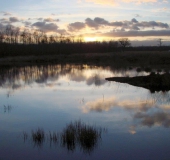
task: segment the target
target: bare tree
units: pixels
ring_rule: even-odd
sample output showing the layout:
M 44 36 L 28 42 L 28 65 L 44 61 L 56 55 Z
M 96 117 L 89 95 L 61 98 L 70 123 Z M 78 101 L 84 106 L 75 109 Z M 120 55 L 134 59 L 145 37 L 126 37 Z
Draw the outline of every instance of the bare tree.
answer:
M 162 40 L 164 39 L 159 38 L 157 42 L 158 42 L 159 51 L 163 50 L 162 49 L 162 45 L 163 43 Z
M 52 34 L 49 38 L 49 43 L 55 43 L 56 41 L 54 36 Z
M 125 48 L 130 46 L 131 44 L 129 39 L 127 38 L 120 38 L 118 41 L 120 45 L 120 47 L 121 45 L 123 52 Z
M 0 31 L 0 43 L 3 43 L 5 38 L 4 32 L 2 31 Z
M 14 30 L 14 43 L 17 44 L 19 40 L 18 41 L 19 37 L 20 29 L 18 28 Z
M 21 34 L 20 36 L 21 38 L 22 43 L 23 41 L 23 44 L 27 44 L 28 42 L 29 31 L 25 29 Z
M 161 38 L 159 39 L 158 40 L 158 46 L 161 47 L 163 43 Z
M 14 32 L 12 27 L 13 26 L 10 25 L 6 26 L 5 33 L 6 37 L 5 35 L 5 41 L 8 43 L 12 43 L 13 41 Z

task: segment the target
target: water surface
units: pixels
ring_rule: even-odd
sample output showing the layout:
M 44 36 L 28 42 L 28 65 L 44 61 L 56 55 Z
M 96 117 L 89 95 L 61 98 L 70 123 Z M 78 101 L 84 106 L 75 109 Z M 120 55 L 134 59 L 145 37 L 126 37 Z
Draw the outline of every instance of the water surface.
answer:
M 135 69 L 129 70 L 118 70 L 107 67 L 102 67 L 82 65 L 54 65 L 52 66 L 32 66 L 16 68 L 1 68 L 0 73 L 0 141 L 0 160 L 11 160 L 15 159 L 19 160 L 42 159 L 72 159 L 76 160 L 105 159 L 110 160 L 114 159 L 118 160 L 129 159 L 153 160 L 158 159 L 169 159 L 170 155 L 169 149 L 170 147 L 169 129 L 170 125 L 170 92 L 159 92 L 151 93 L 146 89 L 119 83 L 106 81 L 105 78 L 115 76 L 131 76 L 146 75 L 149 73 L 143 72 L 138 73 Z M 68 126 L 77 122 L 80 122 L 87 127 L 92 127 L 96 133 L 101 130 L 101 135 L 96 137 L 92 135 L 89 137 L 89 131 L 84 133 L 85 143 L 77 138 L 74 142 L 72 141 L 64 145 L 59 137 L 57 141 L 50 139 L 50 133 L 54 133 L 60 137 L 66 131 L 67 127 L 71 130 Z M 37 142 L 32 136 L 38 129 L 42 130 L 45 138 Z M 74 149 L 68 147 L 68 144 L 74 144 Z

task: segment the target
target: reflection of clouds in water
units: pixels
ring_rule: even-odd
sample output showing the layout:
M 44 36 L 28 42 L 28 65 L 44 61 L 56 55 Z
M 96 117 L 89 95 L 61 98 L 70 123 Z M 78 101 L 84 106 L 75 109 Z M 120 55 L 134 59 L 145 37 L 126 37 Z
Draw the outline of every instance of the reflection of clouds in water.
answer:
M 99 99 L 95 101 L 88 102 L 85 104 L 86 105 L 82 107 L 84 113 L 87 113 L 91 111 L 95 111 L 99 112 L 106 111 L 110 110 L 111 108 L 115 103 L 115 98 L 111 98 L 109 99 L 108 99 L 104 101 L 102 100 L 104 99 Z
M 136 134 L 136 129 L 135 131 L 136 127 L 134 126 L 130 126 L 129 131 L 129 133 L 134 134 Z
M 119 100 L 115 98 L 117 97 L 109 97 L 111 98 L 103 99 L 98 99 L 94 101 L 88 102 L 82 107 L 83 112 L 86 113 L 87 113 L 91 111 L 101 112 L 104 111 L 108 111 L 112 108 L 117 107 L 121 107 L 125 109 L 132 110 L 142 111 L 146 111 L 152 107 L 153 107 L 153 103 L 151 101 L 143 102 L 136 103 L 135 101 L 126 100 L 122 101 L 124 100 L 119 101 Z
M 146 126 L 150 127 L 155 126 L 159 126 L 170 127 L 170 105 L 164 104 L 156 104 L 151 100 L 146 101 L 148 102 L 138 102 L 137 104 L 137 100 L 132 101 L 128 100 L 119 101 L 116 97 L 110 97 L 112 98 L 102 99 L 98 99 L 94 101 L 88 102 L 83 106 L 82 105 L 82 110 L 85 114 L 86 113 L 93 111 L 100 112 L 104 111 L 108 111 L 116 107 L 122 108 L 128 110 L 134 114 L 131 114 L 134 122 L 136 123 L 138 123 L 128 129 L 131 134 L 135 134 L 137 126 Z
M 72 74 L 71 72 L 69 76 L 70 80 L 78 82 L 85 81 L 86 77 L 84 74 L 85 73 L 80 72 L 82 71 L 78 71 L 73 73 Z
M 106 75 L 102 74 L 96 74 L 92 73 L 90 76 L 85 73 L 86 72 L 79 71 L 77 70 L 76 72 L 72 73 L 69 74 L 69 79 L 73 81 L 79 82 L 86 81 L 86 84 L 89 85 L 89 86 L 94 84 L 96 86 L 100 86 L 106 83 L 107 81 L 105 79 Z
M 141 120 L 141 124 L 142 126 L 146 126 L 151 127 L 157 125 L 159 126 L 170 127 L 170 114 L 169 112 L 159 111 L 161 112 L 151 113 L 142 113 L 140 112 L 135 114 L 134 117 L 135 119 L 139 119 Z
M 104 78 L 104 75 L 100 75 L 94 74 L 96 75 L 93 75 L 86 80 L 86 84 L 89 85 L 95 84 L 96 86 L 100 86 L 106 83 L 107 82 Z

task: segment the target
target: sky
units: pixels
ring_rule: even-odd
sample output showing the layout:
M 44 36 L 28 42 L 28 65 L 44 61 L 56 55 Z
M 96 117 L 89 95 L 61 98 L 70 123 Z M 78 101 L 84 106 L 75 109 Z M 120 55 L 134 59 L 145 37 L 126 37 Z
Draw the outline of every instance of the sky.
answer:
M 31 31 L 38 29 L 43 31 L 49 35 L 60 35 L 82 37 L 87 41 L 116 40 L 122 37 L 126 37 L 133 41 L 139 41 L 144 40 L 149 42 L 154 40 L 155 42 L 160 38 L 164 41 L 170 41 L 170 0 L 61 0 L 15 0 L 0 0 L 0 29 L 3 30 L 6 25 L 10 25 L 18 27 L 22 30 L 27 29 Z

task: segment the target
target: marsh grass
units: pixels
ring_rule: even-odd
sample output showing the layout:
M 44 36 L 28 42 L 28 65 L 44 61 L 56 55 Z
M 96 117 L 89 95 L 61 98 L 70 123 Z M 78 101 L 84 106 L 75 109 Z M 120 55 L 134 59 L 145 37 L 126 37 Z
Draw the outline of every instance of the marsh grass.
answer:
M 28 135 L 24 130 L 23 135 L 24 142 L 28 139 Z
M 90 154 L 98 145 L 101 140 L 101 134 L 106 131 L 105 129 L 94 127 L 96 126 L 91 126 L 84 123 L 79 120 L 79 121 L 72 122 L 66 125 L 62 132 L 47 132 L 49 133 L 45 134 L 44 130 L 39 128 L 31 133 L 31 140 L 34 144 L 34 146 L 41 148 L 45 142 L 49 140 L 51 146 L 52 142 L 54 144 L 60 144 L 61 147 L 67 148 L 68 151 L 75 151 L 77 147 L 78 148 L 85 153 L 86 153 Z M 24 143 L 27 139 L 28 141 L 28 134 L 25 132 L 23 132 L 23 135 Z
M 38 128 L 37 130 L 33 131 L 32 132 L 32 141 L 33 141 L 35 146 L 41 147 L 43 144 L 45 140 L 45 133 L 43 129 Z
M 8 112 L 9 113 L 11 111 L 12 107 L 11 105 L 6 105 L 8 106 L 4 105 L 4 113 Z
M 50 132 L 49 130 L 49 136 L 50 142 L 57 143 L 59 139 L 59 135 L 55 132 Z
M 169 91 L 170 89 L 170 75 L 169 73 L 159 74 L 154 73 L 156 72 L 151 72 L 150 75 L 146 76 L 130 77 L 114 77 L 106 78 L 106 80 L 111 81 L 129 84 L 135 86 L 142 87 L 150 90 L 151 93 L 153 93 L 157 91 Z
M 0 58 L 0 65 L 13 66 L 38 65 L 43 64 L 49 64 L 47 65 L 56 64 L 83 64 L 101 66 L 109 66 L 115 69 L 118 68 L 127 68 L 132 67 L 130 68 L 138 67 L 142 68 L 144 70 L 149 71 L 152 69 L 170 69 L 170 53 L 167 51 L 160 52 L 156 51 L 127 51 L 122 53 L 121 52 L 99 53 L 89 53 L 91 52 L 86 53 L 62 54 L 57 55 L 53 54 L 44 54 L 40 56 L 41 55 L 30 55 L 24 56 L 26 55 L 14 56 L 10 55 L 10 56 Z
M 101 136 L 102 130 L 93 126 L 90 126 L 85 124 L 80 121 L 76 121 L 76 122 L 68 124 L 61 134 L 61 141 L 62 145 L 67 147 L 68 150 L 72 150 L 73 151 L 76 147 L 77 144 L 83 152 L 90 153 L 96 146 L 97 148 L 98 143 L 101 138 Z

